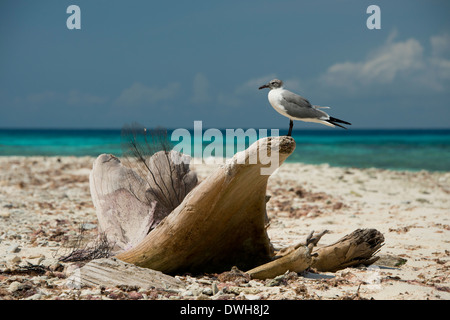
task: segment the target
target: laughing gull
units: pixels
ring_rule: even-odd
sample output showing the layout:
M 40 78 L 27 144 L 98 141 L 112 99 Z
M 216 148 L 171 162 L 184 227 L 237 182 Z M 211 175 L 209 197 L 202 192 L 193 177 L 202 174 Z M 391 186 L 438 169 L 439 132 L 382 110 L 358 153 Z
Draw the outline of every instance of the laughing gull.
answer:
M 338 126 L 345 129 L 345 127 L 339 124 L 340 123 L 350 125 L 350 123 L 330 116 L 318 108 L 329 108 L 327 107 L 312 106 L 308 100 L 294 93 L 284 89 L 282 80 L 274 79 L 258 88 L 260 89 L 269 88 L 268 99 L 273 108 L 282 115 L 290 119 L 290 123 L 288 136 L 291 136 L 293 125 L 293 120 L 299 120 L 307 122 L 314 122 L 323 124 L 331 127 Z

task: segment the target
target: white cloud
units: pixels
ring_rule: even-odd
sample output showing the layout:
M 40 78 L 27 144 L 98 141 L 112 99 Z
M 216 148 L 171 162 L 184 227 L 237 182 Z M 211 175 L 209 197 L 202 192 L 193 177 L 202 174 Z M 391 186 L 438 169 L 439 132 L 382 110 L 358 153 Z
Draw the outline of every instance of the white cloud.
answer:
M 367 57 L 364 61 L 358 62 L 348 62 L 338 63 L 329 67 L 323 78 L 328 85 L 335 86 L 348 86 L 353 87 L 362 85 L 383 84 L 388 84 L 393 82 L 395 78 L 408 73 L 412 70 L 417 70 L 424 67 L 423 60 L 423 48 L 417 40 L 413 39 L 402 42 L 397 42 L 389 41 L 383 46 Z
M 219 105 L 223 105 L 227 107 L 238 107 L 242 105 L 243 101 L 238 97 L 234 94 L 229 94 L 219 93 L 217 97 L 217 102 Z
M 97 105 L 105 103 L 108 99 L 105 97 L 95 95 L 81 92 L 77 90 L 72 90 L 68 93 L 61 93 L 54 91 L 47 90 L 42 92 L 34 93 L 28 95 L 24 97 L 18 97 L 14 100 L 16 104 L 22 104 L 38 106 L 39 105 L 44 105 L 57 102 L 60 103 L 66 103 L 70 105 Z
M 80 92 L 77 90 L 73 90 L 69 92 L 67 99 L 67 103 L 70 105 L 97 105 L 105 103 L 108 99 L 106 97 L 98 96 L 90 94 Z
M 236 88 L 235 93 L 235 94 L 240 95 L 244 95 L 249 93 L 253 93 L 262 85 L 267 83 L 271 80 L 277 77 L 276 76 L 275 74 L 267 74 L 267 75 L 255 78 L 253 78 L 247 81 Z
M 37 104 L 48 103 L 54 101 L 55 101 L 61 98 L 59 94 L 57 92 L 53 91 L 43 91 L 45 92 L 36 93 L 28 95 L 25 99 L 20 98 L 16 99 L 16 101 L 29 103 L 32 104 Z
M 430 41 L 432 48 L 432 52 L 433 56 L 439 57 L 446 56 L 450 56 L 450 34 L 445 34 L 443 35 L 431 36 Z
M 450 80 L 450 35 L 448 34 L 430 37 L 430 41 L 432 48 L 432 55 L 430 59 L 430 64 L 437 76 L 438 80 Z M 444 87 L 441 88 L 444 89 Z
M 180 86 L 179 83 L 170 83 L 164 87 L 150 87 L 143 84 L 139 82 L 136 82 L 128 88 L 124 89 L 118 98 L 114 102 L 115 105 L 130 106 L 135 106 L 147 104 L 149 105 L 172 99 L 179 93 Z
M 248 101 L 249 97 L 253 96 L 260 86 L 268 82 L 274 78 L 276 78 L 275 74 L 267 74 L 267 75 L 250 79 L 247 81 L 238 85 L 234 90 L 226 93 L 219 93 L 217 97 L 217 102 L 221 105 L 232 107 L 237 107 L 245 105 Z
M 211 97 L 209 91 L 209 82 L 206 76 L 202 73 L 197 73 L 194 78 L 193 83 L 193 96 L 192 94 L 191 102 L 195 103 L 196 104 L 203 104 L 210 101 Z
M 424 46 L 417 40 L 412 38 L 404 41 L 395 41 L 396 33 L 394 31 L 388 38 L 385 44 L 369 55 L 364 60 L 356 62 L 347 62 L 337 63 L 329 67 L 325 74 L 320 77 L 320 80 L 325 86 L 348 90 L 350 92 L 355 92 L 361 89 L 377 86 L 404 85 L 411 88 L 429 89 L 439 91 L 443 89 L 442 79 L 450 79 L 450 60 L 444 58 L 443 54 L 449 52 L 450 46 L 450 36 L 439 36 L 431 37 L 430 40 L 432 47 L 431 54 L 426 56 Z
M 300 93 L 306 90 L 305 89 L 303 83 L 299 79 L 293 78 L 290 78 L 283 80 L 285 86 L 288 90 L 299 93 Z

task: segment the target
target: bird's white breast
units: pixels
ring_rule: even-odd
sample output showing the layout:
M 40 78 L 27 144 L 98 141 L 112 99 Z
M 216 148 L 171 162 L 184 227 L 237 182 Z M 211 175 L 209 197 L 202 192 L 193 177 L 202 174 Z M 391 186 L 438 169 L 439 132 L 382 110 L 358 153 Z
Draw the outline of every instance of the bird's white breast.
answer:
M 282 92 L 285 90 L 281 88 L 277 88 L 279 89 L 273 89 L 269 91 L 268 98 L 269 102 L 275 110 L 284 116 L 285 116 L 289 118 L 291 117 L 287 114 L 287 111 L 283 106 L 281 103 L 282 99 Z

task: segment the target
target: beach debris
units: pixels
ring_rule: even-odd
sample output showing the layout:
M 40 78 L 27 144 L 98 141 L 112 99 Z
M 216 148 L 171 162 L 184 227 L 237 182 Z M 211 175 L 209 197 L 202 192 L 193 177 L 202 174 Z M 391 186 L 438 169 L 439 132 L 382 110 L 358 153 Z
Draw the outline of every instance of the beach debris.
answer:
M 379 259 L 375 263 L 380 266 L 392 267 L 397 268 L 403 265 L 407 262 L 407 259 L 401 257 L 396 255 L 390 254 L 382 254 L 378 255 Z
M 105 287 L 134 288 L 132 289 L 140 288 L 149 290 L 155 288 L 165 290 L 177 290 L 185 287 L 183 282 L 171 276 L 162 273 L 162 272 L 146 268 L 142 268 L 135 265 L 127 263 L 115 258 L 103 258 L 91 261 L 79 269 L 75 268 L 68 278 L 69 285 L 81 288 L 85 286 L 96 287 L 102 286 Z
M 230 271 L 226 271 L 222 273 L 217 276 L 218 280 L 222 282 L 233 282 L 236 284 L 248 283 L 251 279 L 249 274 L 240 270 L 235 266 L 233 266 Z
M 21 250 L 19 244 L 13 243 L 15 244 L 13 244 L 7 249 L 7 253 L 17 253 Z
M 99 233 L 94 241 L 85 241 L 83 234 L 85 230 L 83 224 L 80 228 L 80 232 L 75 241 L 68 247 L 70 251 L 68 254 L 62 255 L 58 258 L 59 261 L 64 262 L 74 262 L 89 261 L 95 259 L 106 258 L 110 256 L 114 246 L 114 243 L 111 243 L 105 233 Z

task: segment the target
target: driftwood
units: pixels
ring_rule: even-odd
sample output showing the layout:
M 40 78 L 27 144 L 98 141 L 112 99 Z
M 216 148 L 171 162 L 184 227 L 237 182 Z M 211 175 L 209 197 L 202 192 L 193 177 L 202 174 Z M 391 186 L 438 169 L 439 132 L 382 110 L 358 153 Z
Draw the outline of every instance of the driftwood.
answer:
M 331 271 L 358 263 L 369 262 L 382 243 L 382 236 L 378 231 L 368 232 L 355 232 L 335 244 L 313 250 L 323 233 L 313 238 L 311 234 L 306 243 L 295 246 L 282 253 L 275 253 L 266 232 L 266 190 L 269 173 L 262 174 L 262 168 L 272 173 L 295 150 L 295 141 L 289 136 L 261 138 L 246 150 L 236 154 L 232 159 L 218 169 L 194 189 L 195 176 L 189 169 L 188 161 L 181 163 L 178 171 L 171 160 L 182 156 L 178 154 L 169 155 L 165 150 L 140 163 L 154 163 L 153 170 L 149 165 L 147 175 L 157 172 L 163 177 L 158 186 L 147 183 L 149 179 L 131 168 L 123 166 L 119 159 L 111 155 L 102 155 L 95 161 L 91 175 L 91 190 L 99 221 L 100 229 L 114 241 L 118 242 L 120 251 L 115 257 L 126 262 L 172 274 L 188 272 L 221 272 L 235 266 L 256 278 L 273 277 L 288 270 L 299 272 L 311 267 L 324 271 Z M 170 190 L 184 190 L 174 203 L 164 201 L 164 197 L 174 197 L 161 187 L 164 183 Z M 174 181 L 178 188 L 170 188 Z M 160 162 L 165 162 L 166 166 L 160 166 Z M 272 162 L 268 163 L 267 156 Z
M 153 270 L 146 268 L 141 268 L 132 264 L 129 264 L 114 258 L 104 258 L 91 261 L 79 269 L 75 269 L 68 279 L 67 284 L 73 287 L 93 286 L 114 287 L 120 286 L 133 287 L 137 287 L 150 290 L 148 289 L 156 288 L 166 290 L 174 290 L 184 288 L 184 284 L 182 281 L 158 271 Z
M 148 233 L 152 229 L 166 216 L 181 203 L 185 196 L 197 183 L 196 173 L 189 171 L 189 159 L 173 151 L 168 153 L 162 151 L 155 154 L 146 161 L 144 165 L 148 168 L 146 175 L 142 174 L 142 169 L 125 167 L 118 158 L 112 155 L 102 154 L 95 161 L 90 176 L 90 183 L 91 193 L 94 205 L 97 209 L 97 215 L 99 222 L 99 231 L 105 233 L 110 241 L 116 244 L 119 249 L 125 250 L 134 246 L 143 240 Z
M 247 271 L 250 276 L 255 279 L 262 279 L 273 278 L 288 271 L 298 272 L 302 272 L 311 266 L 312 260 L 312 251 L 320 239 L 327 231 L 327 229 L 313 238 L 313 231 L 308 237 L 305 244 L 301 243 L 295 246 L 287 248 L 279 253 L 279 257 L 276 256 L 272 261 Z
M 383 244 L 384 238 L 380 232 L 374 229 L 357 229 L 334 243 L 317 249 L 315 253 L 317 254 L 312 260 L 311 266 L 319 271 L 328 271 L 333 272 L 348 267 L 360 265 L 370 265 L 379 259 L 379 257 L 374 256 L 379 250 Z
M 281 164 L 294 149 L 295 143 L 293 139 L 288 137 L 263 138 L 256 142 L 246 150 L 237 154 L 225 165 L 219 168 L 191 192 L 186 197 L 180 205 L 153 230 L 146 237 L 139 245 L 118 255 L 119 259 L 145 267 L 152 268 L 168 273 L 187 272 L 223 271 L 235 265 L 242 269 L 250 268 L 269 261 L 273 255 L 273 250 L 265 229 L 265 210 L 266 188 L 269 175 L 261 173 L 261 169 L 267 169 L 271 164 L 262 164 L 260 154 L 271 154 L 272 150 L 278 150 L 277 161 Z M 250 159 L 258 159 L 257 163 L 251 164 Z

